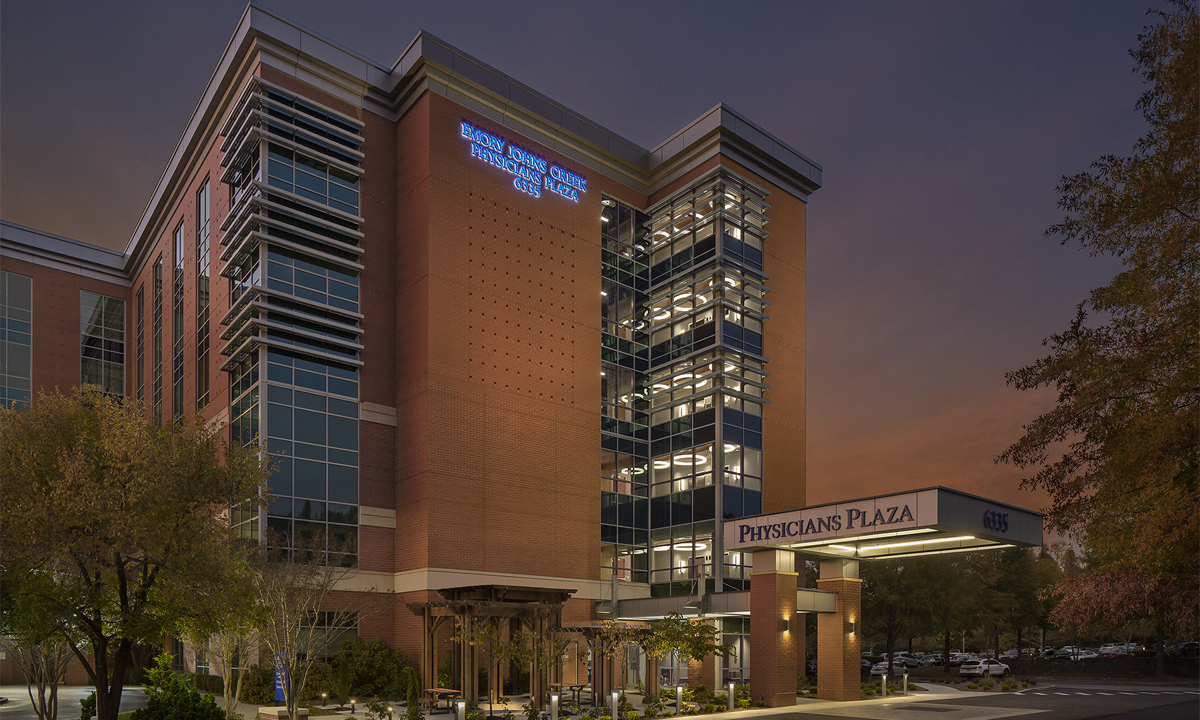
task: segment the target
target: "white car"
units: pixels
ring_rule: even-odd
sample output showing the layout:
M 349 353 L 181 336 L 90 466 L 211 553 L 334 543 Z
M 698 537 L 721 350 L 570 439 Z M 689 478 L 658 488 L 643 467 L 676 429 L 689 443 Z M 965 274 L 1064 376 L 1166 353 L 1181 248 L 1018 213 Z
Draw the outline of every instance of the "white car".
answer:
M 1074 660 L 1080 660 L 1093 659 L 1098 657 L 1097 653 L 1093 651 L 1085 649 L 1082 649 L 1075 654 L 1071 659 Z
M 920 667 L 931 667 L 943 665 L 943 657 L 939 654 L 928 654 L 921 658 L 920 663 Z
M 1011 674 L 1009 666 L 994 660 L 983 659 L 964 662 L 960 668 L 960 676 L 977 677 L 1006 677 Z

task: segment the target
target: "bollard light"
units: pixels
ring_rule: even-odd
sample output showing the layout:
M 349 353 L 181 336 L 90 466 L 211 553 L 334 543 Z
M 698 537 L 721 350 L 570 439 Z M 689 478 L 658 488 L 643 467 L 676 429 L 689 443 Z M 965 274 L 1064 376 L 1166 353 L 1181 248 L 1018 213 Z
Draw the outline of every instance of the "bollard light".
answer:
M 322 701 L 322 705 L 326 705 L 327 703 L 328 692 L 322 692 L 321 695 Z
M 388 716 L 389 720 L 392 720 L 392 717 L 394 710 L 393 706 L 388 706 L 387 708 Z
M 907 690 L 908 680 L 909 675 L 908 675 L 907 668 L 903 674 L 903 685 L 902 692 L 903 690 L 903 695 L 907 696 L 908 692 Z
M 560 697 L 558 693 L 550 693 L 550 720 L 559 720 L 559 707 Z
M 466 701 L 457 701 L 457 720 L 466 720 Z
M 735 683 L 731 682 L 728 687 L 728 710 L 733 712 L 735 705 Z
M 351 708 L 350 713 L 351 715 L 355 715 L 355 711 L 356 699 L 351 698 L 350 701 Z
M 682 713 L 683 685 L 677 685 L 676 690 L 676 716 L 680 715 Z
M 618 709 L 619 694 L 616 690 L 611 693 L 611 717 L 615 720 L 619 720 Z
M 887 676 L 886 672 L 881 675 L 881 690 L 882 696 L 886 698 L 887 694 Z

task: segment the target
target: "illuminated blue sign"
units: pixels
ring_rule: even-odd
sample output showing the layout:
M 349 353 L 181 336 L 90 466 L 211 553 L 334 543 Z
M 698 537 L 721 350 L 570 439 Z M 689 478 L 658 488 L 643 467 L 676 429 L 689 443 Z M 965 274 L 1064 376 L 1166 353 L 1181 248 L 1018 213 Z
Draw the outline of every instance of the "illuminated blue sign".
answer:
M 579 194 L 587 191 L 587 181 L 583 177 L 550 163 L 545 159 L 512 144 L 484 130 L 479 129 L 464 121 L 461 125 L 461 135 L 471 143 L 471 156 L 495 166 L 515 176 L 513 182 L 515 188 L 534 197 L 540 197 L 543 191 L 553 192 L 578 203 Z

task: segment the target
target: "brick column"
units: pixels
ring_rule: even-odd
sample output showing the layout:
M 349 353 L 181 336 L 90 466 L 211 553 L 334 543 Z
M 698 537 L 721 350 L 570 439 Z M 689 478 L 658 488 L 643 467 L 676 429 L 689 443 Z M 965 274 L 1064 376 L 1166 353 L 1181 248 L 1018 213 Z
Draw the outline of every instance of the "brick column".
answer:
M 836 613 L 819 613 L 817 647 L 818 677 L 818 699 L 838 701 L 857 700 L 861 697 L 860 685 L 861 649 L 861 581 L 858 577 L 858 562 L 854 560 L 835 560 L 823 560 L 820 565 L 820 577 L 817 582 L 820 590 L 837 592 Z
M 798 657 L 803 641 L 803 631 L 794 629 L 802 620 L 796 613 L 796 601 L 798 574 L 794 571 L 795 555 L 792 551 L 774 550 L 754 552 L 750 594 L 751 614 L 750 633 L 751 657 L 750 672 L 751 694 L 757 700 L 760 696 L 768 707 L 788 707 L 795 706 Z

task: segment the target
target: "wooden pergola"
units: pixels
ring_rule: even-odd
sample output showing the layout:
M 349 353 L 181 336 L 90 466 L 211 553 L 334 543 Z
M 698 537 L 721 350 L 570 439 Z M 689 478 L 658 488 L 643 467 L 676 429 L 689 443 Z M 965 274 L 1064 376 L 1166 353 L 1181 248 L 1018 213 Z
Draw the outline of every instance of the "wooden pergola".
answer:
M 522 631 L 543 639 L 562 629 L 562 607 L 575 590 L 488 585 L 439 589 L 444 601 L 407 603 L 410 611 L 422 618 L 423 628 L 422 654 L 420 664 L 424 688 L 437 687 L 438 654 L 436 642 L 437 634 L 447 621 L 451 621 L 455 638 L 471 637 L 480 623 L 489 623 L 504 637 Z M 466 700 L 479 698 L 478 675 L 481 658 L 480 649 L 474 644 L 460 641 L 453 643 L 452 684 Z M 529 664 L 531 702 L 540 707 L 551 683 L 561 681 L 562 662 L 548 662 L 535 653 Z M 489 668 L 489 696 L 495 699 L 502 687 L 500 675 Z

